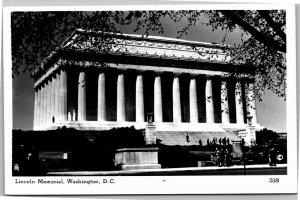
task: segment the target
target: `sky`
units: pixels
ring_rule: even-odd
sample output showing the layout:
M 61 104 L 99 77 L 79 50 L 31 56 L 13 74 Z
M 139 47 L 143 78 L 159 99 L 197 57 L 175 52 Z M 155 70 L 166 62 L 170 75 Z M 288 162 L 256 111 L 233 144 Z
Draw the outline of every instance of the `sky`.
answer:
M 16 129 L 31 130 L 33 126 L 34 95 L 34 91 L 33 86 L 34 82 L 29 73 L 17 75 L 13 80 L 13 128 Z M 256 101 L 258 122 L 267 128 L 279 132 L 286 132 L 286 103 L 283 99 L 278 97 L 270 91 L 265 91 L 262 97 L 262 101 Z M 211 32 L 211 27 L 200 25 L 202 24 L 198 23 L 190 29 L 187 35 L 183 36 L 181 39 L 204 42 L 210 42 L 221 43 L 225 33 L 219 30 Z M 180 30 L 180 24 L 176 24 L 166 20 L 162 22 L 165 30 L 163 34 L 153 33 L 149 33 L 152 35 L 156 35 L 177 38 L 177 31 Z M 232 45 L 240 42 L 240 37 L 241 31 L 237 29 L 232 33 L 228 34 L 225 43 L 226 44 Z M 120 27 L 120 30 L 125 33 L 134 33 L 132 27 Z M 140 34 L 143 32 L 138 32 L 134 34 Z

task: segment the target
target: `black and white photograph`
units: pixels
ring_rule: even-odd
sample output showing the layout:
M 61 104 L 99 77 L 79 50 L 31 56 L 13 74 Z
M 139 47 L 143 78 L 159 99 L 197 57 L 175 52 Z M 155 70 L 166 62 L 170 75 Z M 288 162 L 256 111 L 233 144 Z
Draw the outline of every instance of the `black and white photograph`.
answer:
M 8 8 L 4 10 L 4 97 L 6 194 L 165 194 L 288 193 L 296 192 L 297 178 L 296 67 L 294 6 L 285 5 L 217 5 L 150 6 L 70 7 Z

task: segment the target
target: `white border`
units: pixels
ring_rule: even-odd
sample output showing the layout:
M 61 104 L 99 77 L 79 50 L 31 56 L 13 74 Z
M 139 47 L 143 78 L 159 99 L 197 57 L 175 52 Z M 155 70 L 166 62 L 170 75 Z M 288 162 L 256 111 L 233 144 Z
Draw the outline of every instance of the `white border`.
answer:
M 160 5 L 159 9 L 164 9 L 168 10 L 173 9 L 196 9 L 200 10 L 207 9 L 266 9 L 287 9 L 287 64 L 288 68 L 287 77 L 287 119 L 288 147 L 288 175 L 276 176 L 164 176 L 115 177 L 77 177 L 87 180 L 91 179 L 100 181 L 104 178 L 115 178 L 115 184 L 85 185 L 46 185 L 34 184 L 36 185 L 15 184 L 15 177 L 12 177 L 11 167 L 12 149 L 12 137 L 11 133 L 12 127 L 12 95 L 11 56 L 11 42 L 10 15 L 11 11 L 42 11 L 59 10 L 63 11 L 86 10 L 157 10 L 157 5 L 145 6 L 128 6 L 74 7 L 24 7 L 4 8 L 4 13 L 3 17 L 4 29 L 3 41 L 5 50 L 3 58 L 4 62 L 4 109 L 5 173 L 5 193 L 18 195 L 33 194 L 41 195 L 50 194 L 237 194 L 260 193 L 295 193 L 297 190 L 297 132 L 296 71 L 296 60 L 295 53 L 296 49 L 295 28 L 295 9 L 294 5 L 286 5 L 282 4 L 274 5 L 258 4 L 260 5 L 248 4 L 236 5 L 227 4 L 223 5 L 219 4 L 204 5 L 197 4 L 193 5 Z M 276 178 L 280 178 L 279 184 L 269 184 L 269 177 Z M 47 180 L 66 179 L 71 177 L 46 177 Z M 38 177 L 31 177 L 37 181 Z

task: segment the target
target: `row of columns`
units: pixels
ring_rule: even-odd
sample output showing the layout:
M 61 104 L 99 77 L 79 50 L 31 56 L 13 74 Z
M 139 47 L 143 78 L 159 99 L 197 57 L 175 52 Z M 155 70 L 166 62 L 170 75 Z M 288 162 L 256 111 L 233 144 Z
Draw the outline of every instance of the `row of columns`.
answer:
M 143 81 L 143 73 L 138 71 L 136 79 L 136 106 L 136 122 L 145 122 L 144 100 Z M 162 94 L 161 73 L 157 73 L 155 76 L 154 85 L 154 122 L 163 122 Z M 117 121 L 121 122 L 125 120 L 125 92 L 124 75 L 123 71 L 120 71 L 117 78 Z M 180 89 L 179 74 L 174 74 L 172 87 L 173 107 L 173 122 L 178 123 L 182 122 Z M 105 121 L 106 117 L 105 86 L 105 73 L 100 71 L 98 79 L 98 121 Z M 195 76 L 191 76 L 189 88 L 190 123 L 198 123 L 198 115 L 196 78 Z M 85 83 L 85 72 L 80 72 L 79 76 L 78 93 L 78 121 L 84 121 L 86 118 L 86 87 L 82 86 L 81 83 Z M 207 123 L 215 123 L 214 111 L 213 96 L 212 77 L 207 75 L 206 86 L 206 117 Z M 242 95 L 242 87 L 241 82 L 237 81 L 235 91 L 236 121 L 239 125 L 244 123 L 244 113 Z M 221 95 L 222 123 L 230 123 L 228 95 L 227 88 L 227 81 L 223 79 L 221 86 Z M 250 99 L 248 109 L 253 119 L 253 123 L 257 123 L 256 116 L 254 91 L 250 90 L 247 98 Z M 249 83 L 253 87 L 253 83 Z
M 42 86 L 35 91 L 35 101 L 34 128 L 39 129 L 55 120 L 62 121 L 67 121 L 67 72 L 62 71 L 50 79 Z M 86 73 L 83 71 L 79 73 L 78 82 L 78 98 L 77 121 L 86 121 Z M 154 81 L 154 122 L 163 122 L 162 94 L 161 73 L 156 73 Z M 136 122 L 145 122 L 143 79 L 143 73 L 138 71 L 136 79 Z M 117 121 L 121 122 L 125 120 L 125 94 L 124 73 L 120 69 L 117 79 Z M 105 72 L 101 71 L 98 77 L 98 104 L 97 121 L 106 121 L 106 109 Z M 172 87 L 173 107 L 173 122 L 178 123 L 182 122 L 180 88 L 179 74 L 174 74 Z M 198 123 L 198 112 L 197 99 L 196 76 L 191 75 L 189 88 L 190 123 Z M 214 113 L 212 77 L 207 75 L 205 91 L 206 101 L 206 123 L 215 123 Z M 244 113 L 242 95 L 242 83 L 237 80 L 235 90 L 236 123 L 240 124 L 244 124 Z M 221 84 L 221 97 L 222 123 L 230 123 L 227 81 L 224 79 Z M 247 110 L 252 117 L 252 122 L 257 123 L 255 106 L 254 83 L 248 83 L 247 87 L 247 98 L 249 101 L 247 104 Z
M 61 71 L 61 72 L 43 83 L 44 84 L 35 89 L 35 96 L 34 119 L 34 129 L 39 130 L 44 129 L 44 127 L 56 121 L 63 121 L 67 120 L 67 114 L 66 116 L 67 110 L 67 74 L 65 71 Z

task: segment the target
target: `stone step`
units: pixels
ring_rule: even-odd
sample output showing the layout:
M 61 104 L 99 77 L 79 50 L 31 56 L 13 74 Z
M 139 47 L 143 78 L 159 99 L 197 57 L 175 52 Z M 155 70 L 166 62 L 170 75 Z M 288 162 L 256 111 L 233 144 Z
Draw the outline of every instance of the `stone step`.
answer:
M 217 144 L 219 144 L 218 138 L 225 138 L 223 137 L 229 138 L 230 142 L 235 141 L 240 141 L 241 139 L 236 134 L 227 132 L 200 132 L 176 131 L 157 131 L 156 134 L 157 139 L 161 140 L 161 143 L 167 145 L 181 145 L 186 146 L 195 145 L 199 145 L 199 141 L 201 138 L 202 144 L 203 145 L 207 145 L 207 139 L 209 139 L 209 141 L 212 141 L 214 137 L 217 138 Z M 189 137 L 189 143 L 187 140 L 187 134 Z

